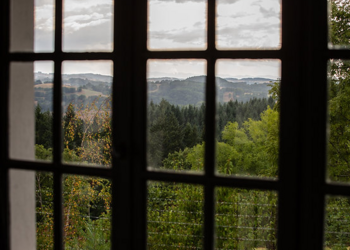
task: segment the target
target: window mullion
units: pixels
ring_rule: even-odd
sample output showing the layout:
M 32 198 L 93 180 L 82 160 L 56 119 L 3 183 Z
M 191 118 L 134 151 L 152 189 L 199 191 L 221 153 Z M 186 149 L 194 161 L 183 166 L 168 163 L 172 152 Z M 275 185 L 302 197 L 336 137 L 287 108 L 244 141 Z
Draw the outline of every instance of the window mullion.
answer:
M 303 3 L 304 9 L 302 16 L 304 21 L 303 30 L 301 34 L 303 38 L 303 46 L 302 50 L 303 54 L 300 63 L 302 67 L 301 94 L 302 95 L 300 108 L 302 129 L 300 133 L 301 163 L 301 181 L 299 194 L 301 198 L 301 205 L 300 209 L 301 213 L 300 224 L 301 249 L 323 249 L 324 213 L 325 206 L 324 203 L 325 194 L 322 188 L 325 182 L 326 156 L 326 146 L 327 142 L 326 137 L 327 111 L 327 64 L 328 58 L 325 57 L 328 48 L 328 23 L 327 10 L 328 0 L 320 1 L 310 0 Z
M 130 94 L 130 129 L 131 133 L 130 136 L 131 140 L 130 153 L 131 189 L 132 198 L 131 199 L 132 206 L 131 215 L 131 226 L 132 240 L 130 249 L 137 250 L 147 249 L 147 210 L 147 181 L 144 177 L 147 170 L 146 157 L 146 143 L 147 97 L 146 64 L 147 66 L 147 33 L 148 11 L 148 1 L 142 0 L 129 1 L 131 6 L 131 21 L 128 27 L 132 32 L 132 40 L 133 44 L 131 51 Z
M 10 21 L 9 12 L 9 0 L 1 1 L 1 24 L 0 29 L 3 36 L 1 50 L 1 66 L 2 70 L 1 73 L 3 84 L 1 84 L 1 106 L 2 122 L 0 126 L 1 132 L 1 148 L 0 183 L 0 196 L 2 200 L 0 204 L 0 239 L 4 250 L 10 250 L 10 246 L 9 207 L 9 172 L 8 167 L 4 163 L 8 160 L 9 152 L 9 106 L 8 108 L 9 102 L 9 60 L 8 62 L 9 54 L 9 30 L 10 26 L 9 19 Z
M 300 72 L 301 68 L 300 62 L 301 58 L 301 48 L 303 47 L 300 35 L 302 24 L 300 17 L 303 4 L 303 0 L 294 1 L 282 0 L 282 71 L 280 91 L 281 91 L 280 110 L 280 130 L 279 171 L 279 180 L 280 186 L 278 202 L 278 232 L 277 239 L 278 249 L 298 249 L 300 242 L 298 238 L 298 225 L 299 219 L 297 215 L 297 211 L 300 206 L 300 200 L 298 196 L 300 177 L 300 155 L 299 151 L 300 141 L 300 119 L 299 110 L 301 106 L 299 102 L 300 98 L 301 82 L 302 76 Z

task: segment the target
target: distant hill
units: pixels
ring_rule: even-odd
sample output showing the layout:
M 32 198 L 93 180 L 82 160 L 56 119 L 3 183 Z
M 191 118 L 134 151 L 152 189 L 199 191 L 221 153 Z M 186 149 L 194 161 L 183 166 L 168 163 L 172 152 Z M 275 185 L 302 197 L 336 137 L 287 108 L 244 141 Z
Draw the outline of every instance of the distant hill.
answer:
M 157 78 L 148 78 L 147 81 L 151 82 L 164 81 L 168 81 L 168 80 L 172 81 L 177 80 L 182 80 L 178 78 L 168 77 L 159 77 Z
M 185 79 L 180 79 L 171 77 L 147 78 L 148 88 L 148 100 L 158 104 L 163 98 L 172 104 L 177 105 L 193 105 L 200 106 L 205 100 L 205 86 L 206 76 L 195 76 Z M 267 98 L 270 87 L 268 85 L 276 80 L 265 78 L 224 78 L 216 77 L 217 99 L 220 102 L 237 101 L 242 102 L 246 102 L 253 98 Z M 62 75 L 63 85 L 75 88 L 76 92 L 69 94 L 71 98 L 65 97 L 62 99 L 69 101 L 75 96 L 85 95 L 88 99 L 87 90 L 95 91 L 96 95 L 99 93 L 103 96 L 108 96 L 111 90 L 112 77 L 110 76 L 88 73 L 82 74 L 66 74 Z M 40 87 L 40 83 L 52 83 L 53 79 L 53 74 L 49 74 L 38 72 L 35 75 L 35 86 Z M 42 97 L 44 94 L 38 92 L 49 91 L 37 87 L 37 95 L 39 103 L 45 101 Z M 80 89 L 86 89 L 85 92 Z M 46 98 L 45 100 L 50 100 Z
M 89 81 L 92 84 L 108 83 L 108 84 L 112 83 L 113 78 L 112 77 L 112 76 L 103 75 L 90 73 L 82 73 L 80 74 L 62 74 L 62 77 L 63 83 L 69 83 L 78 86 L 86 85 Z M 50 73 L 50 74 L 39 72 L 35 72 L 34 75 L 35 80 L 40 80 L 44 83 L 51 83 L 53 82 L 54 74 Z
M 165 79 L 161 81 L 154 82 L 152 81 L 148 81 L 148 100 L 158 104 L 163 99 L 164 99 L 175 105 L 187 105 L 189 104 L 199 106 L 205 101 L 205 86 L 206 76 L 195 76 L 182 80 L 176 79 L 178 80 Z M 220 102 L 227 102 L 231 100 L 233 101 L 246 102 L 253 98 L 268 98 L 268 92 L 270 88 L 269 84 L 276 80 L 264 78 L 247 78 L 241 79 L 233 78 L 223 79 L 225 78 L 216 77 L 217 95 L 217 100 Z

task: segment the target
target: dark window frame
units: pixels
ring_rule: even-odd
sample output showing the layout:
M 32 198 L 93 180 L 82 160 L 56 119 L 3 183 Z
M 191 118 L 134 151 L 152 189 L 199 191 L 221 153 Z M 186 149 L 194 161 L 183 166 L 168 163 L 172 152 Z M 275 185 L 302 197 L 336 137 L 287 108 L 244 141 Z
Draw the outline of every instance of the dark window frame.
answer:
M 327 64 L 329 59 L 350 59 L 350 50 L 329 50 L 328 45 L 327 0 L 282 0 L 282 48 L 278 50 L 255 51 L 249 50 L 236 50 L 218 51 L 215 47 L 215 0 L 208 0 L 207 51 L 147 51 L 147 1 L 143 0 L 115 1 L 114 12 L 114 51 L 110 53 L 62 53 L 62 0 L 56 0 L 55 53 L 9 53 L 9 13 L 10 0 L 2 0 L 1 5 L 2 15 L 1 32 L 2 36 L 1 57 L 1 109 L 3 117 L 1 125 L 1 138 L 0 196 L 2 201 L 0 205 L 0 237 L 3 249 L 9 250 L 9 184 L 8 173 L 9 169 L 23 169 L 39 171 L 48 171 L 54 173 L 54 231 L 55 249 L 63 250 L 61 178 L 63 174 L 75 174 L 99 176 L 112 179 L 113 185 L 112 249 L 146 249 L 146 185 L 149 180 L 167 181 L 200 184 L 204 186 L 205 194 L 204 246 L 206 250 L 213 249 L 214 241 L 214 187 L 221 186 L 278 191 L 279 196 L 278 205 L 278 249 L 323 249 L 324 204 L 326 195 L 350 195 L 350 186 L 326 182 L 326 163 L 327 85 Z M 37 60 L 50 60 L 55 62 L 54 72 L 61 72 L 61 63 L 65 60 L 110 60 L 114 61 L 113 100 L 113 116 L 119 119 L 113 119 L 113 168 L 109 169 L 80 167 L 61 163 L 61 137 L 54 136 L 54 158 L 53 163 L 28 162 L 9 159 L 8 117 L 9 69 L 10 62 L 21 61 L 33 62 Z M 214 168 L 215 132 L 215 61 L 222 58 L 241 59 L 280 59 L 282 64 L 280 135 L 279 172 L 279 180 L 248 179 L 237 177 L 227 178 L 216 176 Z M 146 170 L 146 64 L 148 59 L 175 59 L 194 58 L 207 60 L 206 109 L 206 142 L 205 175 L 195 175 L 154 172 Z M 61 135 L 61 75 L 56 73 L 54 77 L 54 134 Z M 116 120 L 126 121 L 121 123 Z

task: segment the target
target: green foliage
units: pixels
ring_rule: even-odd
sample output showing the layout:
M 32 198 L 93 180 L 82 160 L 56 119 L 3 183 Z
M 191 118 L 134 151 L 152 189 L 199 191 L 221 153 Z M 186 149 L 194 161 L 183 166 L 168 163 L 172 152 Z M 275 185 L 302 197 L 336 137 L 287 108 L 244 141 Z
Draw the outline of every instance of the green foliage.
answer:
M 203 205 L 204 204 L 203 189 L 201 186 L 184 184 L 176 184 L 152 182 L 148 184 L 147 225 L 148 241 L 147 239 L 148 249 L 165 249 L 190 248 L 194 249 L 203 247 Z
M 330 26 L 331 30 L 330 35 L 330 42 L 334 45 L 349 45 L 350 43 L 350 4 L 348 1 L 336 0 L 330 0 L 331 8 Z
M 46 149 L 43 145 L 38 145 L 37 143 L 35 146 L 35 159 L 42 160 L 46 160 L 51 161 L 52 159 L 52 148 L 50 148 Z
M 50 111 L 42 112 L 42 107 L 38 104 L 35 109 L 35 127 L 36 131 L 35 136 L 35 143 L 41 145 L 46 148 L 52 148 L 52 123 L 53 119 L 52 115 Z

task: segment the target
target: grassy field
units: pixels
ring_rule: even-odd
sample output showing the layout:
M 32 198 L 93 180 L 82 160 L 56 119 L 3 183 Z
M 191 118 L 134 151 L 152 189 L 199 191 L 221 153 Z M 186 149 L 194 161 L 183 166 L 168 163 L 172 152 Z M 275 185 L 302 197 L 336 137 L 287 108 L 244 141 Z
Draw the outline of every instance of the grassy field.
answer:
M 104 95 L 100 92 L 95 91 L 87 89 L 84 89 L 80 92 L 73 93 L 79 95 L 84 95 L 88 98 L 90 96 L 106 96 Z
M 100 92 L 95 91 L 88 89 L 82 89 L 82 91 L 80 92 L 71 93 L 67 93 L 66 95 L 70 95 L 74 94 L 79 95 L 85 95 L 87 98 L 91 96 L 101 96 L 105 97 L 107 95 L 104 95 Z M 34 85 L 35 88 L 42 88 L 44 89 L 53 88 L 53 84 L 51 83 L 46 83 L 44 84 Z M 74 88 L 76 87 L 68 86 L 63 86 L 66 88 Z M 39 91 L 41 90 L 36 90 Z
M 35 88 L 53 88 L 53 83 L 46 83 L 42 84 L 34 85 Z

